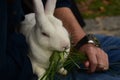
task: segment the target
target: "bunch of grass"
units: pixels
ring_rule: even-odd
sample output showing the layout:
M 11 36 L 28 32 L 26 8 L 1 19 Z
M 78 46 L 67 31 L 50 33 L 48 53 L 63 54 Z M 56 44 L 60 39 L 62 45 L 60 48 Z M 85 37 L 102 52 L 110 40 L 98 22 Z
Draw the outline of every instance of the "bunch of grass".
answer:
M 64 55 L 69 53 L 65 52 L 67 51 L 61 51 L 63 52 L 58 51 L 54 51 L 49 60 L 50 62 L 48 69 L 47 69 L 45 74 L 44 75 L 40 80 L 54 80 L 55 75 L 61 67 L 66 67 L 64 68 L 68 70 L 68 73 L 74 66 L 78 66 L 76 67 L 80 68 L 79 63 L 81 63 L 87 59 L 85 55 L 82 53 L 73 48 L 72 48 L 70 52 L 70 54 L 67 59 L 67 60 L 64 59 Z
M 78 67 L 76 68 L 80 69 L 80 65 L 78 64 L 83 64 L 83 62 L 87 60 L 87 56 L 82 52 L 79 51 L 74 48 L 71 48 L 70 54 L 67 59 L 64 63 L 63 67 L 64 66 L 68 71 L 71 71 L 74 67 Z
M 47 69 L 45 74 L 44 75 L 40 80 L 54 80 L 54 77 L 55 75 L 58 71 L 63 65 L 64 61 L 64 56 L 65 52 L 64 51 L 62 52 L 58 51 L 54 51 L 49 60 L 50 62 L 48 69 Z

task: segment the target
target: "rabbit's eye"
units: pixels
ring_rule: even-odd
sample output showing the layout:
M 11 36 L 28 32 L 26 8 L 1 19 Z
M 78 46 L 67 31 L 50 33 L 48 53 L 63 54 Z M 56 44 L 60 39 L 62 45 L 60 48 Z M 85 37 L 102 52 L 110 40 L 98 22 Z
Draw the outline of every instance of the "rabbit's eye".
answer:
M 42 35 L 48 37 L 50 36 L 44 32 L 42 32 Z

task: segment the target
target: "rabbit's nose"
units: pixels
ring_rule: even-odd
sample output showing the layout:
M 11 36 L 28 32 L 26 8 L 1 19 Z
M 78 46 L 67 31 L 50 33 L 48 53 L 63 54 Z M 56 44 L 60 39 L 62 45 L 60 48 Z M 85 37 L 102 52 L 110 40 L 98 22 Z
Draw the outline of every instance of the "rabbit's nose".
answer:
M 62 48 L 65 50 L 66 50 L 70 48 L 69 45 L 67 45 Z

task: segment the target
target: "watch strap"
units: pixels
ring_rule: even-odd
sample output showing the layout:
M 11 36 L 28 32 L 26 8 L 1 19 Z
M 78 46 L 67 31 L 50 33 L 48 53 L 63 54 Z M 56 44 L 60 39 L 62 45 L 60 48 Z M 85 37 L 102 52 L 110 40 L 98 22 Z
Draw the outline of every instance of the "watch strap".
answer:
M 88 38 L 89 37 L 85 36 L 80 40 L 79 40 L 77 44 L 75 45 L 75 49 L 78 49 L 82 46 L 88 42 Z
M 85 44 L 90 43 L 88 44 L 93 44 L 97 47 L 100 47 L 100 44 L 97 38 L 92 34 L 88 34 L 86 35 L 79 41 L 78 42 L 75 47 L 76 49 L 80 49 L 80 47 L 81 47 Z

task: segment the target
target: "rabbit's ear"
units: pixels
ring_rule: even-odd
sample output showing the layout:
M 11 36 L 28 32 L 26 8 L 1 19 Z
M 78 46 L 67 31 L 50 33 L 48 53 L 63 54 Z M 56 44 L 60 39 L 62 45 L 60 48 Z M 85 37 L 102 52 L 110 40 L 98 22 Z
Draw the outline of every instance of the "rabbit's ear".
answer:
M 40 18 L 45 16 L 44 7 L 42 1 L 43 0 L 33 0 L 35 13 L 36 15 L 35 14 L 36 18 L 37 19 L 39 20 Z
M 54 10 L 56 6 L 56 1 L 58 0 L 47 0 L 45 7 L 45 13 L 48 14 L 52 14 L 53 15 L 54 14 Z

